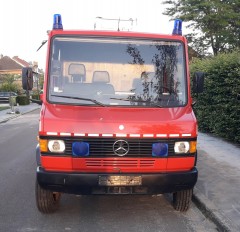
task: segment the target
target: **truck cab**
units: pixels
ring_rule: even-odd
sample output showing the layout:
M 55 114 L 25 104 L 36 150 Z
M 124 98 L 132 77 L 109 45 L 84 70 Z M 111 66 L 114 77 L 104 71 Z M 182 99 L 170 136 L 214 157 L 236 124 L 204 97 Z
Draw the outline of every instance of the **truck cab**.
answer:
M 179 211 L 186 211 L 189 207 L 194 186 L 197 180 L 198 172 L 196 167 L 197 151 L 197 122 L 192 107 L 192 100 L 190 88 L 187 42 L 185 37 L 181 35 L 181 20 L 176 21 L 173 35 L 169 35 L 115 31 L 101 31 L 63 30 L 61 15 L 54 15 L 54 29 L 48 32 L 48 48 L 43 93 L 41 97 L 41 108 L 39 126 L 39 143 L 36 150 L 37 159 L 36 184 L 36 200 L 39 211 L 43 213 L 53 212 L 57 209 L 61 193 L 82 194 L 150 194 L 173 193 L 173 207 Z

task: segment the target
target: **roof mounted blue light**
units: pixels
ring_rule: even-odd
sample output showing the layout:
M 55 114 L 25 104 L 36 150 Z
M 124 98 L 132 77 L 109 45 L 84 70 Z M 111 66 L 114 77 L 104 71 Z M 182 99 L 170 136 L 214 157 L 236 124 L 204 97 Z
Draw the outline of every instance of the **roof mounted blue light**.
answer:
M 60 14 L 54 14 L 53 25 L 53 30 L 62 30 L 63 28 L 61 16 Z
M 182 20 L 178 19 L 177 18 L 174 22 L 174 28 L 172 34 L 175 35 L 182 35 Z

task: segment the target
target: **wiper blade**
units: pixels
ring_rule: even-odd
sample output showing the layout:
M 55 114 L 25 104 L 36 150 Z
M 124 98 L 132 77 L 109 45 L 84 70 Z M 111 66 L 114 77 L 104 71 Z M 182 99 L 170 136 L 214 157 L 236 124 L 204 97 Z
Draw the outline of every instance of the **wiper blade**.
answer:
M 92 102 L 96 104 L 97 105 L 104 106 L 105 108 L 106 105 L 94 99 L 87 98 L 77 97 L 70 96 L 60 95 L 52 95 L 50 96 L 59 97 L 72 99 L 83 100 Z
M 38 49 L 37 50 L 37 51 L 41 49 L 43 45 L 47 42 L 47 40 L 43 40 L 45 41 L 42 41 L 42 43 Z
M 151 106 L 155 106 L 160 108 L 163 106 L 156 104 L 158 103 L 152 102 L 154 101 L 144 100 L 133 99 L 125 98 L 109 98 L 113 100 L 127 101 L 141 103 L 147 103 L 151 105 Z

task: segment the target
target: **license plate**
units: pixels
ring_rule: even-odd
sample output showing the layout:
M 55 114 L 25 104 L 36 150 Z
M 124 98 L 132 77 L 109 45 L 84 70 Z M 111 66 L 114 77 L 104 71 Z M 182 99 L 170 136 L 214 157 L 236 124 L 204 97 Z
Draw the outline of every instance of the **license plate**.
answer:
M 109 176 L 105 175 L 103 176 L 99 176 L 99 185 L 102 186 L 137 186 L 142 185 L 142 177 L 140 176 L 117 176 L 111 175 Z

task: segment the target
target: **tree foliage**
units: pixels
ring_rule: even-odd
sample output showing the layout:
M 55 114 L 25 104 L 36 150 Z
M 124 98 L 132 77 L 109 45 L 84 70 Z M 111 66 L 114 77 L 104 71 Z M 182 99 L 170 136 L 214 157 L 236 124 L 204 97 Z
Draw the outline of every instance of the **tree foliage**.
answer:
M 171 16 L 171 19 L 179 18 L 188 23 L 187 28 L 191 29 L 192 32 L 186 35 L 189 41 L 189 45 L 200 54 L 206 54 L 210 47 L 211 47 L 214 55 L 216 55 L 220 52 L 232 50 L 236 48 L 240 48 L 240 0 L 167 0 L 162 3 L 168 5 L 164 13 L 166 15 Z
M 14 84 L 15 80 L 15 75 L 13 74 L 3 74 L 1 75 L 0 76 L 0 80 L 1 84 L 0 87 L 0 91 L 13 92 L 17 92 L 19 90 L 19 86 L 15 83 Z
M 239 100 L 240 92 L 240 62 L 239 51 L 226 54 L 220 54 L 212 58 L 200 59 L 194 59 L 190 67 L 192 77 L 193 73 L 200 70 L 206 73 L 205 79 L 204 92 L 194 97 L 197 98 L 197 103 L 194 108 L 199 122 L 199 129 L 204 132 L 210 132 L 240 144 L 240 98 Z

